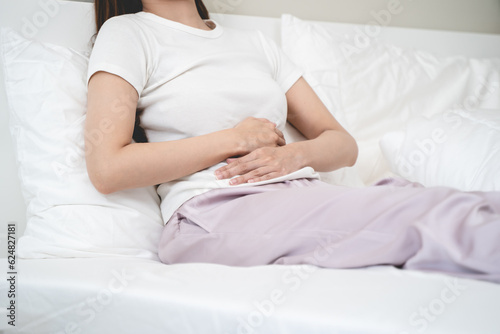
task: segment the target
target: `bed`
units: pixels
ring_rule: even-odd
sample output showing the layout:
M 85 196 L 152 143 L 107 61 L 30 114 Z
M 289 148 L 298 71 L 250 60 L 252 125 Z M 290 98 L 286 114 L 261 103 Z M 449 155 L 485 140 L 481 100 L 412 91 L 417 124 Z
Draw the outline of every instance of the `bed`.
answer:
M 2 153 L 10 160 L 2 161 L 2 174 L 7 174 L 1 197 L 9 200 L 2 223 L 2 271 L 7 277 L 0 281 L 0 332 L 32 334 L 103 333 L 202 333 L 207 334 L 254 333 L 327 334 L 500 333 L 500 285 L 428 272 L 406 271 L 388 266 L 344 270 L 299 266 L 272 265 L 243 268 L 201 263 L 163 265 L 157 258 L 155 247 L 161 226 L 157 197 L 151 188 L 105 196 L 96 194 L 85 176 L 82 126 L 85 116 L 85 68 L 93 29 L 92 4 L 61 1 L 39 2 L 32 13 L 23 17 L 5 13 L 18 10 L 2 0 L 2 44 L 1 133 L 10 133 L 13 138 L 2 142 Z M 290 15 L 274 18 L 213 14 L 212 18 L 223 25 L 261 30 L 280 44 L 287 55 L 304 70 L 304 76 L 340 122 L 352 132 L 360 144 L 360 159 L 354 167 L 321 175 L 326 182 L 362 188 L 385 176 L 402 176 L 428 186 L 445 185 L 467 190 L 500 190 L 500 36 L 386 27 L 374 24 L 360 25 L 305 21 Z M 285 133 L 289 141 L 302 139 L 290 126 Z M 7 251 L 15 239 L 16 257 Z

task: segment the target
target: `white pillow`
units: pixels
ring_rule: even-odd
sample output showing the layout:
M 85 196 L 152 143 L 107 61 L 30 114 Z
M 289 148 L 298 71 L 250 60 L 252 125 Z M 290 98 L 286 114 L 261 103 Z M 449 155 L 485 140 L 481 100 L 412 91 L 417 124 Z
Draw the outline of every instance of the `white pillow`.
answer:
M 6 89 L 10 112 L 10 127 L 16 151 L 21 184 L 27 207 L 27 227 L 18 244 L 18 256 L 25 258 L 132 256 L 144 258 L 157 259 L 157 246 L 163 225 L 159 205 L 159 199 L 153 187 L 123 191 L 108 195 L 103 195 L 96 191 L 88 178 L 85 162 L 83 131 L 86 111 L 86 75 L 88 55 L 63 47 L 27 40 L 9 28 L 1 30 L 1 48 L 3 59 Z
M 430 119 L 413 120 L 404 130 L 391 132 L 385 135 L 380 143 L 383 154 L 389 162 L 392 170 L 403 177 L 426 186 L 449 186 L 466 191 L 500 191 L 500 110 L 454 110 L 435 116 Z
M 383 177 L 393 175 L 379 148 L 379 141 L 385 133 L 403 128 L 407 122 L 420 115 L 428 117 L 442 113 L 452 108 L 461 107 L 465 109 L 500 109 L 500 59 L 468 59 L 464 57 L 439 57 L 428 52 L 405 49 L 375 41 L 360 48 L 356 32 L 340 34 L 332 24 L 318 22 L 314 23 L 302 21 L 290 15 L 283 15 L 282 20 L 282 37 L 283 49 L 291 59 L 306 72 L 304 76 L 342 124 L 351 132 L 358 142 L 360 151 L 358 161 L 356 165 L 359 175 L 366 184 L 370 184 Z

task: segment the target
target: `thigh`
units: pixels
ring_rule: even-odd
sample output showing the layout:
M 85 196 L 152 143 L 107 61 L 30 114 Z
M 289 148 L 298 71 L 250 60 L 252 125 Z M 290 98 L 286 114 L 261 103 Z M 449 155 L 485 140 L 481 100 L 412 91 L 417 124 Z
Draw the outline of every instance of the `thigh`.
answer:
M 424 188 L 417 184 L 401 180 L 384 180 L 374 186 L 363 188 L 353 188 L 334 186 L 317 181 L 296 180 L 284 183 L 255 187 L 246 187 L 215 190 L 193 198 L 182 207 L 164 229 L 159 252 L 161 260 L 166 263 L 193 262 L 206 262 L 245 266 L 275 263 L 291 264 L 310 263 L 326 267 L 348 268 L 379 264 L 389 264 L 400 265 L 416 253 L 421 246 L 423 233 L 449 234 L 470 215 L 471 208 L 483 208 L 487 204 L 481 194 L 463 193 L 450 188 Z
M 164 228 L 159 251 L 160 258 L 166 263 L 193 262 L 209 262 L 234 265 L 256 265 L 282 262 L 296 256 L 310 253 L 320 244 L 333 245 L 350 238 L 356 233 L 356 239 L 387 240 L 386 232 L 375 229 L 366 229 L 367 222 L 380 215 L 384 210 L 383 206 L 375 202 L 374 198 L 381 200 L 388 197 L 381 195 L 387 187 L 380 187 L 369 191 L 378 193 L 371 196 L 359 196 L 360 189 L 334 186 L 317 181 L 303 180 L 295 180 L 266 186 L 230 188 L 214 190 L 193 198 L 182 206 Z

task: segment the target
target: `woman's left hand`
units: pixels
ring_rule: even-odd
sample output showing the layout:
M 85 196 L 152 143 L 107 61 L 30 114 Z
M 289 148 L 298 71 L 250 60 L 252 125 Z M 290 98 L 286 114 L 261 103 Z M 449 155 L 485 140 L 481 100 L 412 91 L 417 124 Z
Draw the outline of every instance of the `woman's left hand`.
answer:
M 265 147 L 257 149 L 242 157 L 238 158 L 233 158 L 227 159 L 227 165 L 216 170 L 215 175 L 219 180 L 232 178 L 229 185 L 236 185 L 246 183 L 252 183 L 267 180 L 285 175 L 304 167 L 299 164 L 299 160 L 289 145 L 277 147 Z

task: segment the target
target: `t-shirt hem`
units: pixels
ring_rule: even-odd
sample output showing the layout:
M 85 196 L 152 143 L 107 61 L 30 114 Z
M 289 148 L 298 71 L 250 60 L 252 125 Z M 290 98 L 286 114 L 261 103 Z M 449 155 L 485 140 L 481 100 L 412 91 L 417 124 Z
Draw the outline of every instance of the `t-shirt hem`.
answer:
M 229 186 L 229 180 L 215 181 L 203 188 L 191 189 L 189 194 L 186 195 L 181 193 L 172 193 L 172 189 L 168 190 L 165 197 L 161 195 L 162 191 L 159 187 L 157 190 L 158 194 L 162 197 L 161 206 L 162 217 L 164 224 L 167 224 L 168 222 L 181 206 L 192 198 L 214 189 L 227 188 L 233 188 L 233 189 L 245 187 L 252 187 L 270 184 L 299 179 L 316 179 L 320 180 L 320 175 L 311 167 L 304 167 L 304 168 L 288 174 L 268 180 L 255 183 L 247 183 L 234 186 Z M 189 181 L 181 181 L 184 182 L 191 182 Z
M 295 70 L 294 72 L 287 76 L 285 80 L 280 84 L 281 89 L 286 93 L 302 76 L 303 74 L 303 72 L 299 70 Z

